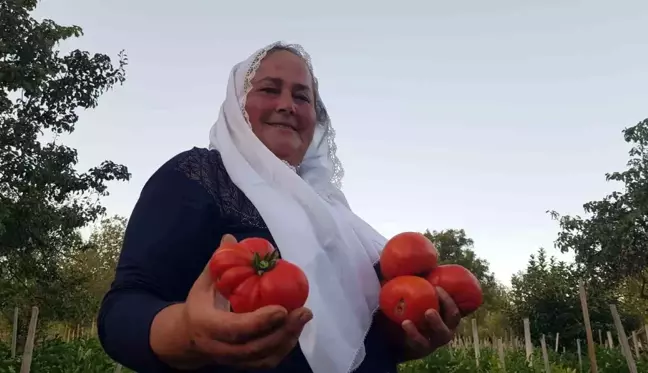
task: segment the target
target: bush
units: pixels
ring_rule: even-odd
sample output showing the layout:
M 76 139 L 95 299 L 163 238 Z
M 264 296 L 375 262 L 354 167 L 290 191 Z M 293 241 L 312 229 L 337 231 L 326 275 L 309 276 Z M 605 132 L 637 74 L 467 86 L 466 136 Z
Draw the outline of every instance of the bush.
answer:
M 104 352 L 97 338 L 81 339 L 65 342 L 58 338 L 46 340 L 35 348 L 30 373 L 113 373 L 116 365 Z M 0 344 L 0 373 L 12 373 L 19 372 L 21 363 L 20 355 L 14 359 L 10 359 L 10 349 L 8 345 L 4 344 Z M 124 368 L 123 373 L 132 372 Z

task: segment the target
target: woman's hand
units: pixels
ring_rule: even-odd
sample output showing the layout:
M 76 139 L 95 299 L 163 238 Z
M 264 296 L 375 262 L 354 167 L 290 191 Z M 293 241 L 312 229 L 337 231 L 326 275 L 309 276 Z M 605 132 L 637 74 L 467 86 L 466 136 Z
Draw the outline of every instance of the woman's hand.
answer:
M 435 310 L 431 309 L 426 312 L 426 328 L 423 330 L 418 330 L 412 322 L 407 320 L 403 323 L 402 327 L 406 335 L 405 348 L 406 346 L 406 356 L 410 359 L 415 359 L 422 358 L 430 354 L 438 348 L 443 346 L 450 342 L 454 338 L 455 330 L 461 320 L 461 315 L 458 308 L 448 293 L 438 287 L 436 288 L 439 299 L 441 314 Z
M 162 314 L 164 310 L 154 320 L 151 335 L 151 346 L 160 357 L 171 365 L 185 369 L 191 369 L 210 364 L 217 364 L 242 369 L 264 369 L 276 367 L 295 347 L 304 326 L 312 317 L 311 311 L 305 308 L 298 309 L 288 314 L 284 308 L 279 306 L 269 306 L 250 313 L 237 314 L 229 311 L 229 304 L 216 291 L 207 267 L 191 288 L 185 303 L 181 304 L 166 318 Z M 164 343 L 159 343 L 156 351 L 156 338 L 164 339 L 163 335 L 154 335 L 155 324 L 164 322 L 175 323 L 177 327 L 169 329 L 182 334 L 184 352 L 178 354 L 176 345 L 175 351 L 165 348 Z M 236 240 L 232 236 L 226 235 L 221 242 Z M 167 337 L 178 338 L 178 334 Z M 159 326 L 160 331 L 166 329 Z
M 419 330 L 411 321 L 407 320 L 402 324 L 401 342 L 402 354 L 401 360 L 403 361 L 419 359 L 429 355 L 437 349 L 447 344 L 454 338 L 455 330 L 461 320 L 461 314 L 458 308 L 450 296 L 442 289 L 438 287 L 436 289 L 438 294 L 441 312 L 431 309 L 426 312 L 426 326 L 423 330 Z

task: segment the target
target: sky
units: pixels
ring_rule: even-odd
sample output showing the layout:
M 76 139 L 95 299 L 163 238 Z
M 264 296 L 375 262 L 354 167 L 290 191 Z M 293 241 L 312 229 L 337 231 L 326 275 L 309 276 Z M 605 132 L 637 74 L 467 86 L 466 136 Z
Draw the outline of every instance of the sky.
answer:
M 552 209 L 564 214 L 582 214 L 582 203 L 601 198 L 619 186 L 605 182 L 605 172 L 624 170 L 629 146 L 623 141 L 622 130 L 648 117 L 648 1 L 588 1 L 395 1 L 223 1 L 111 0 L 42 0 L 33 16 L 83 28 L 85 36 L 63 43 L 62 49 L 77 48 L 114 56 L 124 48 L 129 58 L 127 82 L 102 96 L 98 108 L 80 113 L 77 130 L 63 141 L 79 150 L 79 170 L 85 170 L 107 159 L 127 165 L 133 177 L 128 183 L 112 183 L 104 203 L 110 214 L 129 216 L 147 179 L 169 158 L 194 146 L 207 147 L 209 129 L 216 119 L 232 66 L 276 39 L 300 44 L 310 53 L 337 136 L 338 154 L 345 168 L 344 191 L 354 211 L 387 237 L 400 232 L 462 228 L 474 241 L 476 254 L 489 261 L 498 279 L 507 284 L 514 273 L 525 268 L 530 255 L 543 247 L 552 255 L 570 259 L 553 247 L 559 226 L 546 212 Z

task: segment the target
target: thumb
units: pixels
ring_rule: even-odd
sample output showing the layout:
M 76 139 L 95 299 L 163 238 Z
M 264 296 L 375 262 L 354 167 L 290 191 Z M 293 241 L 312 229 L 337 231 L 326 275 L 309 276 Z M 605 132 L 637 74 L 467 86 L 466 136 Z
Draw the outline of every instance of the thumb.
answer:
M 229 234 L 224 234 L 221 240 L 221 245 L 223 245 L 225 243 L 237 243 L 237 241 L 235 237 L 233 235 Z
M 208 261 L 200 275 L 196 281 L 195 280 L 194 287 L 203 290 L 210 290 L 208 291 L 215 290 L 213 287 L 214 282 L 210 272 L 209 265 L 209 261 Z M 230 234 L 226 234 L 221 238 L 220 245 L 221 246 L 226 243 L 237 243 L 236 238 Z

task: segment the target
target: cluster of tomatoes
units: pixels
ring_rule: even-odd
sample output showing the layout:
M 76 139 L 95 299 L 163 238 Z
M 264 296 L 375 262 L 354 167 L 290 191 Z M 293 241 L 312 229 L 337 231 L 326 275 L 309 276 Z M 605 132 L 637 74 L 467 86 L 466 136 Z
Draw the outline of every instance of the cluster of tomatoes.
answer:
M 444 289 L 452 298 L 464 316 L 472 312 L 482 305 L 483 299 L 480 283 L 471 272 L 459 265 L 438 265 L 438 253 L 433 243 L 420 233 L 406 232 L 397 235 L 388 241 L 380 257 L 380 270 L 382 276 L 380 298 L 380 309 L 390 319 L 399 324 L 406 320 L 410 320 L 419 327 L 423 325 L 425 312 L 429 309 L 440 310 L 436 287 Z M 308 281 L 303 271 L 295 265 L 279 258 L 279 253 L 270 242 L 261 238 L 249 238 L 238 242 L 223 242 L 213 255 L 208 265 L 215 287 L 230 303 L 232 311 L 239 313 L 250 312 L 268 305 L 279 305 L 285 307 L 289 312 L 303 306 L 306 302 L 309 291 Z
M 483 295 L 479 281 L 470 271 L 457 264 L 439 265 L 438 252 L 433 243 L 422 234 L 414 232 L 404 232 L 395 236 L 388 241 L 381 254 L 380 261 L 380 270 L 382 276 L 380 298 L 379 302 L 381 311 L 391 320 L 396 323 L 401 324 L 406 320 L 410 320 L 419 328 L 424 328 L 425 322 L 425 312 L 430 309 L 439 310 L 439 302 L 436 287 L 439 287 L 448 293 L 464 316 L 473 312 L 479 308 L 483 301 Z

